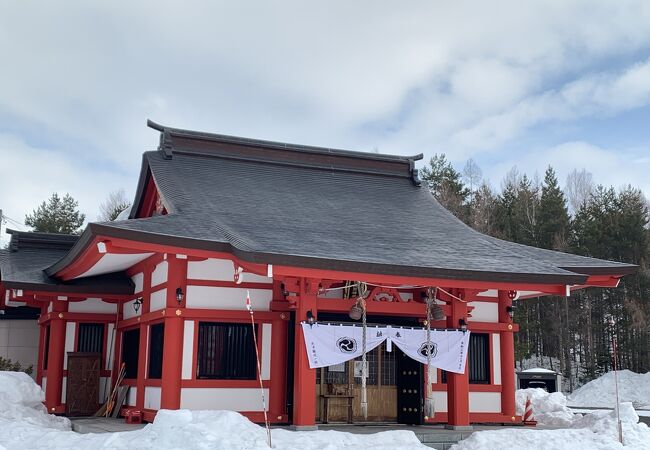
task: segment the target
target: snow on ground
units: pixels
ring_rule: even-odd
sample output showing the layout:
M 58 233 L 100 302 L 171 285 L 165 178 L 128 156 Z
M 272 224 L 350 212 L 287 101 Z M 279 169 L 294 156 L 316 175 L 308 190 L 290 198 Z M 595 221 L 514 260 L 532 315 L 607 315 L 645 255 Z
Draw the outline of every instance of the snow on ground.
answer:
M 154 422 L 139 430 L 126 432 L 93 434 L 80 434 L 69 431 L 60 431 L 17 422 L 3 424 L 0 419 L 0 428 L 13 430 L 8 434 L 0 433 L 0 445 L 4 445 L 7 450 L 18 449 L 154 449 L 162 450 L 185 449 L 235 450 L 257 450 L 268 449 L 265 429 L 253 423 L 238 413 L 231 411 L 218 411 L 160 410 L 156 416 Z M 366 435 L 332 431 L 295 432 L 275 428 L 272 432 L 273 448 L 282 450 L 353 449 L 403 450 L 421 448 L 425 448 L 412 431 L 391 431 Z
M 468 438 L 451 447 L 451 450 L 489 450 L 508 447 L 514 449 L 539 450 L 590 450 L 611 449 L 650 450 L 650 429 L 646 424 L 638 422 L 638 416 L 630 402 L 620 404 L 620 410 L 623 433 L 623 446 L 618 441 L 618 433 L 616 415 L 614 411 L 599 411 L 586 415 L 569 413 L 563 409 L 562 403 L 567 404 L 558 400 L 558 396 L 547 395 L 545 400 L 539 392 L 537 403 L 556 411 L 544 409 L 537 413 L 533 410 L 536 419 L 543 418 L 537 424 L 547 426 L 562 423 L 562 428 L 555 429 L 513 428 L 475 432 Z M 547 416 L 548 414 L 562 412 L 562 419 L 558 420 L 556 416 Z
M 570 426 L 573 422 L 575 415 L 568 407 L 566 397 L 560 392 L 551 393 L 551 394 L 540 388 L 529 388 L 516 391 L 516 414 L 523 416 L 527 398 L 531 398 L 531 402 L 534 419 L 541 425 L 561 427 L 566 426 Z
M 230 411 L 196 411 L 180 410 L 176 411 L 160 410 L 153 423 L 139 430 L 127 432 L 92 434 L 80 434 L 70 431 L 70 420 L 49 415 L 42 404 L 44 396 L 42 391 L 28 375 L 12 372 L 0 372 L 0 450 L 27 449 L 149 449 L 170 450 L 174 449 L 253 450 L 268 449 L 265 429 L 253 423 L 238 413 Z M 347 449 L 403 450 L 425 448 L 411 431 L 390 431 L 366 435 L 333 431 L 295 432 L 275 428 L 272 432 L 273 448 L 287 450 Z
M 567 398 L 561 393 L 548 393 L 541 388 L 518 390 L 516 396 L 517 415 L 523 414 L 526 399 L 530 398 L 534 417 L 541 429 L 529 428 L 509 428 L 502 430 L 475 432 L 467 439 L 458 443 L 452 450 L 486 450 L 505 447 L 505 442 L 509 448 L 533 450 L 539 449 L 549 450 L 553 449 L 562 450 L 613 449 L 620 448 L 640 450 L 650 450 L 650 429 L 645 423 L 639 423 L 639 418 L 631 402 L 620 403 L 620 413 L 624 438 L 623 447 L 618 441 L 617 421 L 615 411 L 595 411 L 585 415 L 576 414 L 567 407 Z
M 267 449 L 265 429 L 251 422 L 240 414 L 230 411 L 159 411 L 154 422 L 139 430 L 119 433 L 81 434 L 70 431 L 70 422 L 66 419 L 48 415 L 42 404 L 43 393 L 30 377 L 24 374 L 0 371 L 0 450 L 27 449 L 161 449 L 260 450 Z M 621 415 L 624 433 L 624 448 L 617 440 L 616 418 L 614 411 L 597 411 L 588 415 L 575 414 L 568 409 L 566 398 L 560 393 L 549 394 L 540 389 L 527 389 L 517 393 L 518 413 L 522 413 L 526 398 L 531 396 L 535 417 L 541 425 L 553 425 L 563 427 L 559 429 L 532 429 L 517 427 L 494 431 L 478 431 L 452 448 L 456 450 L 484 450 L 508 447 L 514 449 L 555 449 L 562 450 L 611 449 L 650 450 L 650 430 L 647 425 L 638 422 L 638 417 L 631 403 L 621 403 Z M 348 449 L 399 450 L 425 448 L 411 431 L 390 431 L 373 434 L 354 434 L 334 431 L 294 432 L 275 428 L 272 432 L 273 448 L 287 450 Z
M 44 400 L 44 394 L 40 387 L 36 384 L 30 376 L 22 372 L 0 371 L 0 420 L 19 421 L 25 423 L 42 427 L 60 430 L 71 430 L 71 425 L 68 419 L 47 414 L 46 408 L 42 403 Z
M 614 372 L 608 372 L 602 376 L 586 384 L 572 393 L 568 398 L 569 405 L 579 407 L 612 407 L 616 404 Z M 617 371 L 619 395 L 620 402 L 632 402 L 636 408 L 650 408 L 650 372 L 644 374 L 640 374 L 626 370 Z

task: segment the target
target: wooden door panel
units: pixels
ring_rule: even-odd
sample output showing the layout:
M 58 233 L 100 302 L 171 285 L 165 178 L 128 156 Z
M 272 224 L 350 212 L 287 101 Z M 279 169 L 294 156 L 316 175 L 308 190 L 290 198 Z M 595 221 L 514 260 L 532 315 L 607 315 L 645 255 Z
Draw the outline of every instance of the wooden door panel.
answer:
M 70 416 L 88 416 L 93 414 L 98 410 L 99 396 L 100 368 L 100 353 L 93 353 L 68 352 L 68 370 L 66 390 L 66 414 Z

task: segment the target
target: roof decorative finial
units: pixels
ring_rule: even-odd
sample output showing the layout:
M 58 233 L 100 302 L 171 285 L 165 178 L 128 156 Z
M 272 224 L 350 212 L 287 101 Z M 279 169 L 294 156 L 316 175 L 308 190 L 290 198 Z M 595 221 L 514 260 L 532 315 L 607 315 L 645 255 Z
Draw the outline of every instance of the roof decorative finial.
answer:
M 158 150 L 163 152 L 165 159 L 172 159 L 173 152 L 172 147 L 172 143 L 171 134 L 167 128 L 149 119 L 147 121 L 147 126 L 160 132 L 161 132 L 159 145 Z

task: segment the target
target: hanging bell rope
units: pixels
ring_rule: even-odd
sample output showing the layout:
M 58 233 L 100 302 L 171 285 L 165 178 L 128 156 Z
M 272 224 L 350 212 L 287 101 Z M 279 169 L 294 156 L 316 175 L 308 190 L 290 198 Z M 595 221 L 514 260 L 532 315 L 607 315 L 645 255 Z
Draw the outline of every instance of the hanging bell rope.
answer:
M 441 309 L 435 302 L 437 292 L 437 288 L 433 288 L 429 287 L 427 291 L 426 304 L 426 322 L 427 374 L 426 395 L 424 409 L 425 420 L 433 417 L 435 413 L 435 407 L 432 388 L 433 370 L 431 363 L 432 354 L 431 331 L 431 322 L 433 317 L 435 317 L 435 306 L 442 314 L 443 319 L 445 316 Z
M 366 353 L 367 349 L 367 320 L 366 297 L 368 294 L 368 289 L 366 284 L 362 282 L 359 282 L 358 289 L 359 295 L 357 303 L 361 309 L 362 329 L 362 359 L 361 382 L 361 409 L 364 420 L 367 420 L 368 414 L 367 391 L 367 357 Z

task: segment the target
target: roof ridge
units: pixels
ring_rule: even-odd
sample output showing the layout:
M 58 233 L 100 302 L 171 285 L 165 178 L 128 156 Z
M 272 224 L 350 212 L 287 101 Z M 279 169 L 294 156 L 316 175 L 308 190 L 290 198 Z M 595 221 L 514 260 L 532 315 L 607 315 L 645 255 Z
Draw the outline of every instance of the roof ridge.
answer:
M 424 159 L 422 153 L 410 156 L 394 155 L 341 149 L 329 147 L 323 147 L 267 140 L 220 134 L 164 126 L 147 119 L 147 125 L 151 128 L 161 132 L 161 145 L 158 150 L 162 150 L 168 142 L 164 140 L 174 135 L 191 138 L 196 138 L 218 142 L 231 143 L 253 146 L 260 146 L 280 149 L 289 151 L 333 155 L 352 158 L 358 158 L 371 160 L 399 162 L 407 163 L 411 161 L 416 161 Z

